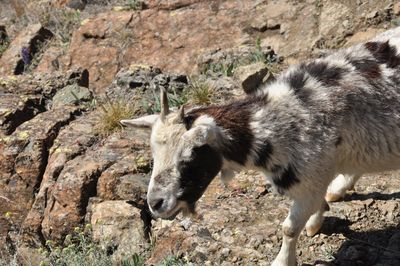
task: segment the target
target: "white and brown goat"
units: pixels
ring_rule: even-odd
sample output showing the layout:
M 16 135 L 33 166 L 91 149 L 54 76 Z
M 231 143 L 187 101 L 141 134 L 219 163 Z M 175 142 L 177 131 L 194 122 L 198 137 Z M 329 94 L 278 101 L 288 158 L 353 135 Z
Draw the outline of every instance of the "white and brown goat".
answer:
M 400 56 L 396 53 L 400 47 L 400 39 L 369 42 L 339 51 L 329 56 L 293 66 L 272 83 L 266 85 L 254 95 L 226 105 L 196 108 L 185 112 L 182 107 L 178 112 L 169 112 L 166 93 L 162 93 L 162 114 L 121 121 L 124 125 L 137 126 L 146 126 L 152 129 L 151 142 L 154 165 L 147 196 L 148 205 L 154 217 L 172 218 L 181 211 L 193 211 L 195 203 L 202 195 L 213 178 L 220 172 L 223 179 L 230 179 L 239 168 L 256 169 L 263 173 L 279 192 L 288 196 L 293 200 L 293 204 L 283 224 L 283 241 L 281 249 L 273 265 L 296 265 L 296 243 L 301 230 L 305 227 L 308 235 L 314 235 L 320 229 L 327 204 L 324 199 L 325 193 L 328 200 L 335 200 L 343 196 L 362 174 L 400 168 Z M 343 173 L 330 183 L 338 173 Z

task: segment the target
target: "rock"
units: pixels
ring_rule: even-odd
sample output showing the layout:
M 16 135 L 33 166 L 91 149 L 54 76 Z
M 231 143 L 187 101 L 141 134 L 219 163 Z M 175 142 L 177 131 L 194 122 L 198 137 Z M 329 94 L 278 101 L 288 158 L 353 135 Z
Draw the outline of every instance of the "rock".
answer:
M 6 31 L 6 27 L 4 25 L 0 25 L 0 45 L 5 45 L 8 40 L 8 36 Z M 1 53 L 0 56 L 1 58 Z
M 11 212 L 14 217 L 13 227 L 18 228 L 28 212 L 33 202 L 36 193 L 40 185 L 47 162 L 48 152 L 61 128 L 72 120 L 79 110 L 75 107 L 67 106 L 62 110 L 53 110 L 44 112 L 39 114 L 32 119 L 24 123 L 15 130 L 10 136 L 0 137 L 0 194 L 8 199 L 13 204 L 9 204 L 1 199 L 0 203 L 0 213 Z M 10 224 L 4 224 L 5 221 L 0 220 L 0 227 L 3 230 L 8 230 Z
M 251 23 L 251 28 L 252 28 L 257 31 L 262 32 L 266 31 L 268 27 L 268 23 L 266 19 L 264 18 L 256 18 L 258 19 L 254 19 Z
M 325 36 L 329 34 L 334 34 L 338 30 L 337 25 L 338 21 L 341 21 L 341 18 L 347 15 L 350 11 L 350 10 L 346 5 L 336 2 L 328 1 L 323 4 L 321 13 L 320 17 L 320 21 L 324 22 L 319 24 L 319 34 L 323 36 Z
M 126 254 L 142 253 L 146 247 L 147 240 L 143 230 L 144 224 L 141 218 L 141 210 L 124 201 L 105 201 L 95 204 L 92 208 L 91 222 L 93 235 L 93 239 L 97 242 L 101 242 L 102 246 L 116 249 L 113 254 L 114 258 L 121 258 Z
M 59 175 L 66 164 L 69 161 L 85 152 L 86 150 L 97 143 L 99 139 L 98 135 L 93 134 L 93 129 L 97 122 L 97 112 L 94 112 L 80 117 L 61 130 L 49 151 L 49 155 L 47 165 L 42 180 L 39 191 L 36 196 L 32 206 L 22 226 L 22 233 L 23 241 L 30 244 L 32 246 L 40 246 L 43 236 L 41 231 L 42 223 L 44 217 L 45 209 L 51 196 Z
M 59 174 L 56 182 L 53 187 L 52 192 L 48 197 L 42 225 L 42 232 L 45 239 L 51 239 L 57 241 L 61 241 L 66 234 L 74 227 L 82 223 L 90 198 L 97 196 L 97 184 L 100 176 L 123 158 L 130 154 L 136 145 L 134 139 L 141 139 L 140 134 L 138 134 L 141 130 L 129 131 L 117 132 L 109 137 L 99 146 L 95 149 L 91 149 L 84 154 L 76 157 L 66 163 Z M 146 134 L 146 143 L 148 138 Z M 115 171 L 116 175 L 119 172 Z
M 393 5 L 393 14 L 396 15 L 400 15 L 400 2 L 396 3 Z
M 242 86 L 242 87 L 246 94 L 250 94 L 256 90 L 262 83 L 265 76 L 269 73 L 268 69 L 266 65 L 262 63 L 255 63 L 253 64 L 252 64 L 240 67 L 235 71 L 235 76 L 240 82 Z
M 48 30 L 44 28 L 39 24 L 35 24 L 29 26 L 23 31 L 11 42 L 9 47 L 4 53 L 0 59 L 0 74 L 7 75 L 11 75 L 13 74 L 18 75 L 24 73 L 25 67 L 29 65 L 32 59 L 38 51 L 38 46 L 39 46 L 51 38 L 52 38 L 53 34 Z
M 395 219 L 395 215 L 394 213 L 396 209 L 397 209 L 399 205 L 397 202 L 389 201 L 390 202 L 385 202 L 385 204 L 379 206 L 380 211 L 381 209 L 382 214 L 386 216 L 389 220 L 393 221 L 394 217 Z
M 174 10 L 192 5 L 198 2 L 203 2 L 200 0 L 171 0 L 167 1 L 157 0 L 147 0 L 145 4 L 149 7 L 147 8 L 153 8 L 163 10 Z
M 10 76 L 0 77 L 0 93 L 7 93 L 21 95 L 37 95 L 42 96 L 46 106 L 48 105 L 48 101 L 52 98 L 57 91 L 68 85 L 74 84 L 78 84 L 81 86 L 87 87 L 86 82 L 88 74 L 85 69 L 72 69 L 65 72 L 59 71 L 51 73 L 35 73 L 31 75 Z
M 19 125 L 28 120 L 32 118 L 39 113 L 45 111 L 45 102 L 40 95 L 19 95 L 7 93 L 0 93 L 0 132 L 3 132 L 3 134 L 8 135 L 12 133 Z
M 62 61 L 63 50 L 59 47 L 52 46 L 45 50 L 39 63 L 35 70 L 35 72 L 44 73 L 50 73 L 52 72 L 61 70 L 63 64 L 59 61 Z
M 225 257 L 229 257 L 227 256 L 230 254 L 231 250 L 228 248 L 223 248 L 221 251 L 221 255 Z
M 73 34 L 69 52 L 70 58 L 67 67 L 74 66 L 80 66 L 89 70 L 92 89 L 96 92 L 104 92 L 104 88 L 109 85 L 120 68 L 126 67 L 133 63 L 138 64 L 144 63 L 158 67 L 165 71 L 180 73 L 192 73 L 197 70 L 197 65 L 192 63 L 201 53 L 221 48 L 234 47 L 241 44 L 244 36 L 241 25 L 249 20 L 248 12 L 252 9 L 252 2 L 220 2 L 217 13 L 210 8 L 210 3 L 206 1 L 195 1 L 196 8 L 182 8 L 175 10 L 161 10 L 148 2 L 149 9 L 143 10 L 139 14 L 130 12 L 118 12 L 112 11 L 99 14 L 87 21 Z M 172 2 L 156 1 L 157 5 Z M 196 25 L 196 34 L 193 34 L 193 25 Z M 238 16 L 238 14 L 247 14 L 244 16 Z
M 367 19 L 372 19 L 378 17 L 379 14 L 378 11 L 374 10 L 376 11 L 373 11 L 369 13 L 364 17 Z
M 280 23 L 275 19 L 268 19 L 267 17 L 263 17 L 259 18 L 258 17 L 252 21 L 251 24 L 251 28 L 260 32 L 263 32 L 267 30 L 273 30 L 280 29 Z
M 148 182 L 150 178 L 149 174 L 150 170 L 150 160 L 151 162 L 148 146 L 134 140 L 132 144 L 133 144 L 137 150 L 137 151 L 124 157 L 109 168 L 100 175 L 97 186 L 97 195 L 103 199 L 108 199 L 129 200 L 141 205 L 146 206 L 146 197 Z M 143 149 L 139 151 L 140 147 Z
M 133 102 L 137 102 L 141 107 L 139 111 L 142 114 L 147 114 L 153 112 L 155 99 L 153 98 L 159 96 L 159 91 L 160 86 L 164 87 L 170 93 L 179 97 L 182 95 L 183 89 L 188 86 L 188 78 L 184 75 L 169 73 L 163 73 L 159 68 L 143 65 L 131 65 L 130 67 L 121 69 L 117 74 L 115 79 L 111 85 L 106 89 L 106 93 L 109 98 L 117 100 L 124 99 L 128 99 Z
M 87 102 L 93 99 L 93 97 L 92 93 L 88 88 L 79 86 L 80 85 L 75 84 L 73 85 L 69 85 L 60 90 L 54 95 L 53 100 L 53 104 L 52 108 L 61 108 L 65 105 L 72 104 L 80 104 L 83 102 Z
M 115 32 L 127 31 L 126 27 L 132 19 L 132 12 L 119 12 L 116 14 L 112 11 L 111 13 L 101 14 L 81 26 L 81 28 L 73 33 L 69 53 L 69 59 L 66 67 L 77 66 L 87 69 L 90 73 L 90 81 L 92 88 L 95 92 L 104 92 L 104 88 L 110 84 L 118 70 L 118 55 L 119 51 L 117 45 L 105 45 L 102 40 L 106 40 L 109 39 L 111 34 Z M 82 54 L 85 55 L 83 60 Z
M 358 43 L 364 42 L 370 40 L 378 34 L 382 32 L 383 30 L 381 29 L 369 28 L 365 31 L 360 31 L 355 33 L 355 34 L 348 38 L 346 45 L 348 47 Z
M 66 5 L 70 8 L 78 10 L 82 10 L 85 9 L 86 3 L 87 5 L 87 0 L 69 0 Z
M 267 24 L 267 29 L 272 30 L 280 29 L 281 26 L 280 22 L 279 22 L 275 19 L 268 19 Z

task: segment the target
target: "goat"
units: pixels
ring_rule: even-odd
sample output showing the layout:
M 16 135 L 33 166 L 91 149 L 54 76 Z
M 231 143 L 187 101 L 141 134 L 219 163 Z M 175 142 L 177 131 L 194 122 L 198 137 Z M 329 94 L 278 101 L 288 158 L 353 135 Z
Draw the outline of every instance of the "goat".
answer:
M 400 56 L 396 53 L 400 46 L 400 39 L 376 40 L 341 50 L 326 57 L 309 61 L 291 67 L 273 82 L 265 85 L 258 92 L 243 99 L 219 106 L 200 107 L 185 111 L 183 107 L 178 111 L 170 112 L 165 89 L 161 90 L 162 113 L 120 122 L 125 125 L 151 128 L 151 146 L 154 164 L 147 195 L 147 201 L 153 216 L 166 219 L 173 218 L 180 212 L 194 212 L 195 203 L 202 195 L 214 177 L 220 172 L 223 179 L 227 181 L 233 177 L 233 172 L 245 168 L 259 170 L 275 186 L 278 192 L 286 195 L 294 201 L 282 226 L 283 236 L 281 249 L 272 265 L 296 265 L 296 242 L 301 231 L 305 226 L 308 236 L 316 234 L 322 225 L 323 215 L 328 206 L 324 196 L 330 201 L 339 199 L 352 186 L 363 173 L 400 169 Z

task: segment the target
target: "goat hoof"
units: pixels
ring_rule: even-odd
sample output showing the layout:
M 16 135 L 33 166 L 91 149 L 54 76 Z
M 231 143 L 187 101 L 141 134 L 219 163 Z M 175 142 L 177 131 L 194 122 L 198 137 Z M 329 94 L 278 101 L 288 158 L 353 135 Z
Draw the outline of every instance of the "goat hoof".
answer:
M 313 226 L 306 227 L 306 232 L 308 237 L 311 237 L 317 234 L 321 228 L 322 226 L 322 222 L 321 224 Z
M 325 198 L 326 201 L 329 202 L 336 202 L 341 200 L 344 196 L 338 194 L 330 193 L 326 193 Z

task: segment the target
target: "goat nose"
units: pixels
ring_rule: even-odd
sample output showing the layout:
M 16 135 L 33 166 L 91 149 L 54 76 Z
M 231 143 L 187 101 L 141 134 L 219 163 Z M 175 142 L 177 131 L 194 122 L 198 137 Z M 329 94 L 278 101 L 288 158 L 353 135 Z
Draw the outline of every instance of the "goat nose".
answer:
M 161 198 L 162 199 L 155 199 L 150 201 L 149 204 L 154 211 L 156 211 L 160 209 L 161 209 L 162 206 L 164 202 L 165 201 Z

